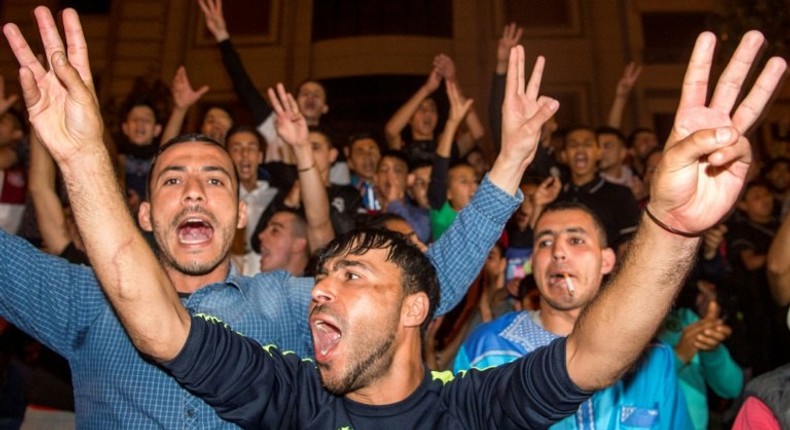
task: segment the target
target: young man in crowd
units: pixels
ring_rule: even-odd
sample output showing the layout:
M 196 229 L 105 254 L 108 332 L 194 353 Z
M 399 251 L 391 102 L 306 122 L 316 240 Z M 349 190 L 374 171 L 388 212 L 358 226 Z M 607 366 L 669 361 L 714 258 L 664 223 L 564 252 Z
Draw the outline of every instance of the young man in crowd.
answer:
M 741 85 L 764 38 L 757 32 L 748 32 L 722 76 L 709 107 L 705 105 L 708 72 L 715 43 L 714 34 L 702 33 L 693 52 L 667 152 L 658 171 L 649 207 L 620 272 L 586 312 L 571 335 L 513 365 L 483 373 L 472 373 L 453 384 L 429 379 L 421 360 L 422 327 L 428 321 L 438 300 L 435 274 L 423 254 L 399 237 L 383 237 L 365 230 L 334 242 L 323 256 L 319 280 L 313 290 L 310 323 L 318 367 L 272 348 L 261 349 L 255 342 L 199 317 L 192 317 L 180 301 L 173 284 L 190 278 L 172 267 L 185 259 L 190 272 L 207 272 L 221 280 L 224 276 L 222 253 L 213 252 L 241 220 L 237 211 L 186 215 L 186 224 L 165 225 L 165 237 L 199 240 L 199 244 L 171 240 L 173 260 L 157 260 L 128 215 L 101 143 L 101 121 L 77 13 L 69 9 L 63 12 L 68 58 L 49 10 L 40 6 L 35 11 L 52 70 L 41 67 L 15 24 L 3 29 L 21 66 L 20 78 L 31 121 L 66 176 L 77 219 L 98 277 L 130 339 L 141 352 L 166 367 L 181 383 L 210 403 L 221 416 L 244 426 L 295 427 L 370 426 L 412 428 L 489 428 L 493 424 L 543 427 L 573 411 L 591 391 L 612 383 L 635 360 L 663 319 L 700 243 L 699 234 L 719 220 L 734 204 L 751 160 L 749 141 L 741 135 L 756 121 L 787 67 L 783 59 L 771 58 L 749 94 L 731 116 Z M 178 213 L 181 204 L 167 203 L 166 194 L 178 195 L 192 206 L 208 193 L 224 208 L 232 207 L 237 184 L 229 170 L 233 164 L 215 143 L 193 140 L 165 148 L 153 169 L 153 187 L 169 189 L 154 198 L 164 212 Z M 487 178 L 520 177 L 533 157 L 541 125 L 557 111 L 558 102 L 538 95 L 544 60 L 538 60 L 528 85 L 524 76 L 524 50 L 518 46 L 511 55 L 509 84 L 503 108 L 503 150 Z M 273 99 L 281 136 L 289 125 L 303 121 L 292 98 L 279 86 L 279 100 Z M 610 343 L 613 330 L 631 342 Z M 0 234 L 5 246 L 19 249 L 18 243 Z M 205 159 L 201 162 L 178 151 L 179 147 Z M 28 250 L 24 265 L 29 269 L 35 256 Z M 518 185 L 515 181 L 506 188 L 514 193 Z M 20 282 L 19 275 L 5 282 Z M 152 217 L 161 222 L 164 213 Z
M 158 250 L 158 260 L 149 254 L 134 264 L 165 266 L 164 277 L 191 312 L 216 318 L 262 343 L 273 343 L 306 357 L 312 354 L 307 316 L 313 278 L 295 278 L 282 271 L 246 277 L 231 269 L 228 249 L 237 228 L 244 227 L 246 210 L 238 198 L 238 183 L 231 158 L 223 145 L 201 136 L 188 136 L 163 147 L 150 174 L 150 198 L 140 213 L 141 226 L 152 231 Z M 74 266 L 39 252 L 13 236 L 0 234 L 3 280 L 0 284 L 0 314 L 68 359 L 74 371 L 78 428 L 118 428 L 131 422 L 144 427 L 220 427 L 232 425 L 220 418 L 205 402 L 191 394 L 135 350 L 119 321 L 99 287 L 95 272 L 83 266 Z M 117 190 L 101 139 L 101 122 L 92 85 L 85 44 L 76 12 L 68 8 L 62 14 L 69 43 L 71 80 L 61 81 L 54 70 L 63 71 L 63 56 L 52 57 L 54 50 L 63 51 L 53 18 L 45 7 L 35 11 L 53 68 L 46 72 L 32 53 L 15 24 L 6 25 L 3 30 L 22 67 L 21 79 L 29 97 L 28 111 L 34 124 L 47 124 L 39 135 L 68 179 L 74 175 L 88 181 L 68 190 L 81 232 L 100 233 L 102 242 L 113 243 L 120 233 L 131 247 L 146 245 L 128 215 L 125 202 L 115 199 Z M 459 302 L 484 263 L 486 254 L 520 200 L 518 181 L 531 156 L 528 145 L 538 135 L 527 133 L 520 139 L 512 139 L 455 225 L 426 254 L 437 268 L 442 293 L 438 313 L 446 312 Z M 301 184 L 321 184 L 304 116 L 299 113 L 296 101 L 279 86 L 279 97 L 271 93 L 278 110 L 278 132 L 294 145 Z M 34 87 L 40 96 L 59 99 L 42 109 L 30 92 Z M 65 145 L 76 144 L 76 152 L 48 146 L 56 140 Z M 106 208 L 84 200 L 102 196 L 109 197 Z M 95 214 L 88 217 L 106 226 L 84 225 L 86 210 Z M 125 224 L 121 230 L 103 231 L 118 220 Z M 69 118 L 81 117 L 66 127 L 66 106 L 70 109 Z M 77 80 L 83 83 L 70 96 L 64 83 L 73 90 Z M 86 249 L 97 250 L 92 234 Z M 64 157 L 82 166 L 63 164 Z M 92 261 L 103 258 L 98 254 L 91 254 Z
M 605 230 L 600 220 L 590 209 L 579 203 L 561 202 L 549 206 L 541 214 L 536 225 L 531 267 L 540 296 L 539 310 L 510 313 L 477 328 L 461 346 L 454 364 L 455 372 L 499 366 L 533 353 L 558 338 L 570 335 L 584 310 L 600 292 L 604 277 L 614 269 L 616 256 L 607 243 Z M 554 429 L 615 428 L 621 426 L 637 426 L 669 430 L 691 428 L 691 419 L 678 384 L 673 349 L 665 345 L 657 343 L 648 346 L 645 356 L 630 370 L 612 386 L 597 392 L 582 404 L 576 412 L 554 425 Z M 630 408 L 628 413 L 622 413 L 625 408 Z

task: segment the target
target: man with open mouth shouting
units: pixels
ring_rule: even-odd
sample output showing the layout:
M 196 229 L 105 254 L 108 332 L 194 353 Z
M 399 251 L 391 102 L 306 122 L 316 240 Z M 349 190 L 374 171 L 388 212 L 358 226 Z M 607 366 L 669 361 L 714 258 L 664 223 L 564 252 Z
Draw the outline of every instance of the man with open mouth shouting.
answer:
M 728 212 L 737 197 L 752 159 L 748 141 L 743 135 L 758 118 L 787 68 L 783 59 L 771 58 L 738 108 L 734 108 L 743 83 L 765 38 L 758 32 L 747 32 L 707 106 L 705 101 L 716 36 L 708 32 L 700 35 L 692 54 L 672 132 L 654 180 L 651 198 L 621 270 L 589 306 L 570 335 L 512 364 L 483 372 L 473 371 L 452 381 L 427 373 L 421 359 L 422 327 L 430 317 L 436 300 L 436 279 L 421 252 L 398 237 L 381 241 L 365 230 L 330 243 L 312 297 L 311 327 L 320 366 L 238 335 L 214 319 L 191 315 L 179 298 L 167 262 L 162 267 L 128 215 L 101 141 L 101 119 L 88 63 L 87 51 L 76 11 L 64 10 L 65 48 L 49 11 L 41 6 L 35 13 L 51 68 L 49 72 L 38 62 L 16 26 L 8 23 L 3 30 L 21 66 L 20 79 L 31 122 L 63 172 L 76 217 L 99 282 L 135 348 L 167 369 L 180 383 L 213 407 L 222 418 L 247 427 L 282 428 L 452 428 L 543 427 L 573 412 L 592 391 L 610 385 L 631 365 L 659 326 L 695 256 L 701 233 Z M 534 156 L 541 125 L 557 111 L 558 102 L 538 95 L 545 60 L 539 57 L 527 84 L 523 47 L 512 48 L 503 110 L 502 151 L 488 179 L 507 183 L 503 190 L 515 195 L 521 174 Z M 153 176 L 162 178 L 162 186 L 186 187 L 195 199 L 212 195 L 205 189 L 228 186 L 223 166 L 233 166 L 229 158 L 192 166 L 173 166 L 173 178 L 160 166 Z M 191 239 L 223 234 L 223 228 L 201 213 L 176 235 Z M 301 122 L 295 101 L 280 88 L 279 99 L 271 96 L 279 121 Z M 2 314 L 26 323 L 18 309 L 7 309 L 8 284 L 22 283 L 18 265 L 4 268 Z M 36 267 L 37 254 L 7 236 L 1 236 L 5 260 L 25 254 L 25 268 Z M 179 242 L 178 255 L 210 272 L 214 258 Z M 91 327 L 81 329 L 80 344 L 108 348 L 107 342 L 94 342 Z M 613 330 L 632 342 L 610 343 Z M 349 344 L 356 340 L 374 349 L 360 352 Z M 80 348 L 73 337 L 59 349 Z M 205 146 L 213 152 L 214 145 L 191 141 L 190 148 Z M 61 266 L 53 275 L 76 274 Z M 30 330 L 42 328 L 27 320 Z M 145 384 L 139 375 L 132 385 Z M 27 278 L 42 270 L 27 270 Z M 323 389 L 320 378 L 334 393 Z M 307 173 L 310 165 L 298 166 Z
M 236 331 L 265 344 L 272 343 L 305 357 L 312 356 L 312 339 L 307 317 L 314 279 L 293 277 L 283 270 L 247 278 L 231 268 L 229 253 L 234 231 L 247 221 L 244 203 L 239 201 L 239 180 L 227 150 L 211 139 L 200 135 L 183 136 L 161 146 L 149 176 L 149 197 L 139 214 L 139 225 L 154 234 L 158 256 L 128 252 L 143 243 L 123 201 L 115 201 L 116 188 L 106 153 L 95 146 L 101 142 L 102 125 L 88 61 L 87 48 L 77 14 L 69 8 L 62 13 L 67 44 L 61 40 L 54 19 L 45 7 L 34 11 L 51 68 L 40 65 L 16 25 L 8 23 L 3 30 L 21 67 L 20 76 L 31 122 L 43 128 L 38 133 L 68 179 L 71 202 L 82 221 L 82 231 L 91 231 L 90 256 L 103 267 L 128 268 L 127 274 L 147 272 L 151 265 L 157 267 L 156 283 L 165 281 L 190 313 L 221 321 Z M 0 233 L 0 247 L 5 258 L 0 259 L 0 315 L 70 360 L 73 371 L 78 428 L 121 428 L 131 423 L 140 428 L 209 428 L 236 427 L 221 418 L 207 403 L 187 391 L 155 364 L 139 355 L 99 286 L 94 271 L 46 256 L 14 237 Z M 477 275 L 489 250 L 521 198 L 517 182 L 531 159 L 537 132 L 528 131 L 503 154 L 455 225 L 426 253 L 437 271 L 442 292 L 437 314 L 453 309 Z M 278 94 L 273 94 L 279 133 L 295 148 L 301 188 L 324 189 L 311 151 L 305 116 L 294 99 L 278 86 Z M 121 245 L 127 250 L 113 257 L 103 251 L 106 244 Z M 168 332 L 174 327 L 158 325 L 162 320 L 153 316 L 148 322 L 160 332 Z M 126 277 L 101 278 L 112 284 Z M 139 314 L 152 316 L 153 307 Z M 312 213 L 305 199 L 306 216 Z

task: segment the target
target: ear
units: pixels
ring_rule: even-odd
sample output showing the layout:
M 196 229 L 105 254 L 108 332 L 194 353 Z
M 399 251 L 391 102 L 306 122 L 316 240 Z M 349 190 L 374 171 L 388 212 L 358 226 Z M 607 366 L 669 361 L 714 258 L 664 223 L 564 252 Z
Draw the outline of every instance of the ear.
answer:
M 745 211 L 747 210 L 747 206 L 744 200 L 740 200 L 737 205 L 739 209 Z
M 412 187 L 416 179 L 416 177 L 413 173 L 409 173 L 407 176 L 407 181 L 406 183 L 407 187 Z
M 141 202 L 138 210 L 138 222 L 140 226 L 144 231 L 151 232 L 152 230 L 152 222 L 150 217 L 151 213 L 150 203 L 146 201 Z
M 24 133 L 23 130 L 19 129 L 15 129 L 12 133 L 11 137 L 12 137 L 13 140 L 20 140 L 24 137 Z
M 128 138 L 130 133 L 129 126 L 126 122 L 122 122 L 124 123 L 121 123 L 121 128 L 124 135 Z
M 323 116 L 329 112 L 329 106 L 326 104 L 324 104 L 324 105 L 321 112 Z
M 348 164 L 350 165 L 350 148 L 349 146 L 345 146 L 343 149 L 344 154 Z
M 247 205 L 245 201 L 241 200 L 239 202 L 238 215 L 238 219 L 236 228 L 239 229 L 246 227 L 248 221 L 247 216 Z
M 159 136 L 162 130 L 162 125 L 158 124 L 154 126 L 154 136 L 157 137 Z
M 305 252 L 304 253 L 309 255 L 310 254 L 310 250 L 308 248 L 308 242 L 306 238 L 299 238 L 294 241 L 294 242 L 292 246 L 292 252 L 298 254 Z
M 336 148 L 332 148 L 329 152 L 329 158 L 330 164 L 334 163 L 338 156 L 338 151 Z
M 612 248 L 608 247 L 602 250 L 602 258 L 601 271 L 603 275 L 609 274 L 614 268 L 616 260 L 616 254 Z
M 427 294 L 423 292 L 419 292 L 406 296 L 402 305 L 401 321 L 404 327 L 420 327 L 427 317 L 429 309 L 429 300 Z

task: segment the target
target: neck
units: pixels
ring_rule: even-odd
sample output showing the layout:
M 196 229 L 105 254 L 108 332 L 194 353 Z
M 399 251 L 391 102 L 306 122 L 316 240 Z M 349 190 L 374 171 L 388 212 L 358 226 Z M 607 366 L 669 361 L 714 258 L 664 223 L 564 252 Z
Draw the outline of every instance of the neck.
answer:
M 222 262 L 213 270 L 209 273 L 202 275 L 190 275 L 176 269 L 168 265 L 164 267 L 168 277 L 178 293 L 193 293 L 205 286 L 210 284 L 222 282 L 226 279 L 230 270 L 230 259 L 227 258 Z
M 559 310 L 551 307 L 545 300 L 541 298 L 540 317 L 544 329 L 554 334 L 561 336 L 567 336 L 572 332 L 577 319 L 581 312 L 581 308 L 577 308 L 569 310 Z
M 362 404 L 371 405 L 387 405 L 399 402 L 405 399 L 415 391 L 423 380 L 425 369 L 422 359 L 422 345 L 419 328 L 415 328 L 415 332 L 408 335 L 410 339 L 404 342 L 394 354 L 393 359 L 388 372 L 366 386 L 361 388 L 346 395 L 349 399 Z
M 571 178 L 573 183 L 578 186 L 584 185 L 594 179 L 597 173 L 593 171 L 593 172 L 585 174 L 579 174 L 571 173 Z
M 434 136 L 433 133 L 421 133 L 417 131 L 412 131 L 412 139 L 416 141 L 421 140 L 434 140 Z
M 258 186 L 257 179 L 253 178 L 253 179 L 242 182 L 241 184 L 245 191 L 250 192 L 251 192 L 258 188 Z
M 284 269 L 294 276 L 299 277 L 304 276 L 308 261 L 308 256 L 303 254 L 298 255 L 292 255 L 286 268 Z
M 748 217 L 750 220 L 759 224 L 766 224 L 770 222 L 772 218 L 772 216 L 771 215 L 763 216 L 758 215 L 754 216 L 750 215 Z
M 616 164 L 604 169 L 602 169 L 602 173 L 606 174 L 607 176 L 615 178 L 621 178 L 623 173 L 622 169 L 622 165 L 620 164 Z

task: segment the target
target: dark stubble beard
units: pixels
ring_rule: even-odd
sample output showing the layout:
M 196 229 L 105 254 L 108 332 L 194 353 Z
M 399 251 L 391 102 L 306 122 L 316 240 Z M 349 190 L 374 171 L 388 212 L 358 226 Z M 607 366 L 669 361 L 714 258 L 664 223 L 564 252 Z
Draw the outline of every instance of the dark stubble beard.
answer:
M 166 243 L 166 230 L 160 235 L 161 230 L 154 221 L 154 236 L 156 244 L 156 253 L 163 266 L 172 268 L 180 273 L 192 276 L 202 276 L 212 272 L 215 269 L 226 259 L 231 245 L 231 241 L 227 240 L 222 244 L 222 248 L 216 257 L 210 261 L 204 262 L 188 261 L 184 263 L 177 261 L 165 251 L 161 244 Z M 184 213 L 191 212 L 208 214 L 213 224 L 217 224 L 216 218 L 206 211 L 198 207 L 197 209 L 185 210 L 179 216 L 175 217 L 170 226 L 177 234 L 178 226 L 176 220 Z M 235 226 L 228 226 L 224 232 L 224 237 L 232 239 L 235 232 Z
M 339 381 L 327 381 L 320 372 L 322 384 L 331 393 L 341 396 L 369 385 L 377 379 L 388 372 L 393 361 L 394 355 L 393 346 L 395 341 L 398 313 L 395 313 L 396 320 L 384 329 L 388 335 L 376 339 L 364 338 L 355 343 L 357 347 L 352 353 L 354 360 L 348 365 Z M 319 370 L 328 366 L 319 362 Z

